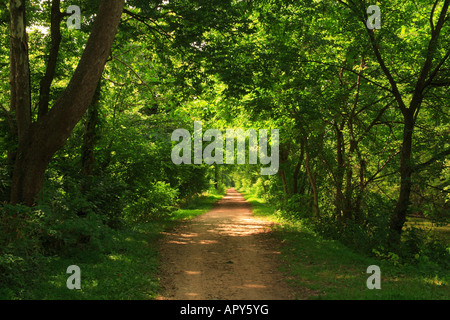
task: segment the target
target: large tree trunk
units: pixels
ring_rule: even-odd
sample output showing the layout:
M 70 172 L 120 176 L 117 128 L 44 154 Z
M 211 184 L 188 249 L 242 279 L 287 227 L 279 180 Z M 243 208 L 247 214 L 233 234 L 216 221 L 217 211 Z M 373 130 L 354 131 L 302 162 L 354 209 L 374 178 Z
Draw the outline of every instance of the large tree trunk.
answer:
M 37 122 L 31 124 L 31 112 L 22 105 L 16 106 L 19 142 L 13 176 L 10 202 L 13 204 L 22 203 L 30 206 L 34 204 L 36 197 L 42 188 L 45 171 L 52 157 L 66 142 L 74 127 L 78 123 L 89 106 L 102 73 L 117 31 L 124 5 L 124 0 L 102 0 L 98 12 L 91 34 L 77 68 L 66 89 L 48 112 L 41 116 Z M 24 56 L 27 45 L 25 26 L 24 28 L 25 15 L 24 0 L 11 0 L 11 48 L 12 74 L 11 90 L 16 102 L 25 94 L 23 88 L 21 92 L 14 91 L 20 84 L 20 80 L 26 77 L 26 68 L 20 67 L 19 62 L 25 61 Z M 20 41 L 15 38 L 18 30 L 22 32 Z M 13 78 L 13 68 L 18 71 L 18 75 Z M 25 85 L 29 87 L 29 78 Z M 23 49 L 17 48 L 21 44 Z
M 10 2 L 10 108 L 11 116 L 5 108 L 5 112 L 10 118 L 10 125 L 11 133 L 17 138 L 22 137 L 19 141 L 23 141 L 23 137 L 28 129 L 31 123 L 31 100 L 30 77 L 28 55 L 28 45 L 26 29 L 26 13 L 25 1 L 11 1 Z M 16 150 L 9 150 L 8 157 L 9 170 L 12 177 L 14 170 L 14 165 L 17 153 Z M 15 124 L 12 122 L 15 116 Z
M 19 140 L 25 136 L 31 123 L 31 100 L 30 77 L 28 53 L 28 42 L 26 28 L 26 13 L 25 0 L 10 0 L 10 110 L 15 114 L 17 126 L 17 133 Z
M 34 123 L 25 136 L 21 136 L 17 152 L 13 174 L 11 196 L 10 202 L 13 204 L 22 203 L 30 206 L 33 205 L 36 195 L 38 195 L 41 190 L 46 168 L 53 154 L 53 153 L 43 151 L 40 146 L 38 135 L 39 133 L 39 129 Z

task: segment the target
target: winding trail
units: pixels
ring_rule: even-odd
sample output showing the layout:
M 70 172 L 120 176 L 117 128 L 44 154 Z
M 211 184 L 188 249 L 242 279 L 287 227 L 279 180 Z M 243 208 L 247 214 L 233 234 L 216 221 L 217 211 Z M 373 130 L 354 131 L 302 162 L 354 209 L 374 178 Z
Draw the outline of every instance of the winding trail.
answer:
M 296 298 L 293 291 L 287 284 L 278 269 L 279 263 L 278 242 L 270 235 L 270 222 L 253 216 L 250 204 L 235 189 L 229 189 L 224 197 L 215 206 L 211 211 L 183 224 L 165 235 L 160 244 L 161 260 L 161 283 L 164 293 L 157 299 L 164 300 L 289 300 Z

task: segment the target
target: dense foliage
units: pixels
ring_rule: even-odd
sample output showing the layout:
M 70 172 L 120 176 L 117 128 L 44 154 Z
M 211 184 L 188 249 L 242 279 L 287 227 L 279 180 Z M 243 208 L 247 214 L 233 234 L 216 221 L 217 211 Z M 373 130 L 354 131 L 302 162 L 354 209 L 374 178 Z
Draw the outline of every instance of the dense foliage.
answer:
M 127 0 L 110 53 L 87 110 L 71 132 L 67 142 L 55 152 L 45 169 L 45 178 L 33 204 L 12 200 L 16 170 L 20 170 L 22 140 L 19 110 L 12 107 L 10 68 L 14 50 L 10 50 L 10 6 L 6 3 L 0 4 L 0 202 L 0 282 L 9 286 L 24 285 L 22 275 L 33 270 L 35 261 L 44 257 L 71 254 L 75 250 L 98 247 L 110 231 L 169 217 L 174 209 L 208 189 L 234 185 L 240 190 L 254 193 L 271 202 L 284 218 L 305 221 L 317 232 L 363 252 L 382 258 L 436 266 L 436 270 L 449 270 L 448 241 L 405 226 L 409 216 L 423 217 L 438 225 L 448 225 L 450 217 L 450 113 L 450 43 L 449 0 L 381 1 L 382 29 L 369 30 L 366 25 L 368 4 L 364 1 L 267 1 L 199 0 L 153 1 Z M 99 1 L 76 1 L 82 10 L 82 26 L 80 30 L 66 28 L 68 2 L 31 0 L 26 3 L 29 67 L 30 123 L 37 124 L 66 91 L 92 33 Z M 260 176 L 260 165 L 174 165 L 171 160 L 171 134 L 177 127 L 193 131 L 193 121 L 203 121 L 203 129 L 251 128 L 280 129 L 280 167 L 276 176 Z M 61 15 L 50 15 L 56 4 Z

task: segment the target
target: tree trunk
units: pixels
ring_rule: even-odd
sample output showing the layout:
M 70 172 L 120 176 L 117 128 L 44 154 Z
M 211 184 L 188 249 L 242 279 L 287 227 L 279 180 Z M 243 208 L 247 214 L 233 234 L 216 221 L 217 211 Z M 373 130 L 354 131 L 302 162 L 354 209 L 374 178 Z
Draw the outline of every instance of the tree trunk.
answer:
M 358 143 L 355 137 L 354 128 L 353 124 L 355 120 L 357 112 L 356 111 L 358 105 L 360 93 L 361 77 L 364 67 L 364 58 L 361 58 L 360 62 L 360 66 L 356 83 L 356 88 L 355 99 L 349 114 L 347 122 L 347 126 L 350 140 L 350 144 L 347 156 L 346 175 L 345 203 L 343 211 L 343 216 L 344 220 L 350 219 L 354 220 L 356 216 L 356 213 L 354 209 L 353 196 L 354 192 L 353 177 L 354 152 L 358 150 Z
M 361 223 L 362 219 L 361 210 L 361 205 L 362 199 L 365 189 L 365 178 L 366 167 L 365 160 L 361 159 L 360 158 L 359 164 L 360 162 L 359 178 L 360 180 L 358 193 L 355 200 L 354 208 L 355 218 L 357 223 Z
M 17 134 L 19 138 L 19 142 L 27 133 L 31 124 L 31 100 L 30 75 L 28 49 L 28 42 L 26 28 L 26 11 L 25 0 L 10 0 L 10 110 L 15 113 L 17 126 Z
M 403 134 L 403 142 L 401 151 L 400 170 L 400 176 L 401 176 L 399 197 L 393 214 L 390 221 L 391 237 L 392 243 L 397 243 L 400 238 L 403 226 L 406 220 L 406 215 L 409 207 L 409 203 L 412 181 L 411 183 L 412 169 L 412 144 L 414 125 L 414 114 L 411 110 L 409 113 L 405 113 L 404 121 L 405 119 Z
M 285 148 L 283 147 L 281 148 L 280 157 L 280 166 L 279 173 L 282 181 L 283 189 L 285 196 L 286 196 L 290 193 L 289 191 L 285 168 L 288 161 L 288 159 L 290 147 L 289 146 Z
M 337 142 L 336 145 L 337 162 L 336 179 L 336 183 L 335 206 L 335 215 L 337 220 L 342 220 L 343 216 L 342 215 L 344 199 L 343 190 L 343 185 L 345 168 L 344 157 L 344 139 L 342 131 L 344 122 L 339 126 L 341 127 L 335 126 L 337 136 L 336 137 Z
M 66 89 L 50 110 L 39 118 L 37 122 L 31 124 L 31 114 L 29 105 L 26 109 L 22 103 L 16 109 L 16 114 L 19 131 L 19 142 L 12 182 L 12 187 L 10 200 L 12 204 L 22 203 L 29 206 L 33 205 L 36 197 L 42 189 L 45 171 L 53 155 L 65 144 L 73 129 L 80 120 L 90 104 L 111 49 L 117 31 L 124 5 L 124 0 L 102 0 L 98 12 L 97 17 L 85 49 L 78 65 Z M 24 78 L 27 78 L 26 67 L 20 67 L 19 62 L 25 63 L 25 57 L 27 42 L 25 37 L 26 33 L 23 21 L 25 20 L 25 9 L 21 0 L 11 0 L 11 62 L 11 80 L 12 102 L 26 99 L 27 94 L 25 89 L 30 85 L 29 79 L 20 87 Z M 18 75 L 14 76 L 14 70 L 18 70 Z M 17 39 L 17 34 L 21 34 L 21 38 Z M 17 93 L 17 86 L 22 90 Z
M 351 137 L 350 143 L 350 147 L 347 155 L 346 174 L 346 185 L 344 195 L 345 193 L 345 198 L 343 212 L 343 219 L 348 221 L 348 219 L 352 220 L 354 216 L 353 209 L 353 173 L 354 153 L 356 146 L 356 142 Z
M 35 198 L 41 190 L 44 177 L 45 170 L 53 154 L 47 152 L 43 152 L 37 139 L 39 129 L 34 123 L 27 134 L 27 135 L 21 138 L 19 144 L 14 167 L 11 191 L 11 196 L 10 203 L 15 204 L 22 203 L 29 206 L 33 206 Z
M 94 172 L 94 168 L 95 160 L 94 150 L 97 134 L 97 127 L 99 120 L 99 105 L 101 86 L 101 80 L 99 83 L 91 104 L 89 108 L 87 113 L 87 117 L 84 130 L 83 143 L 81 153 L 81 158 L 82 174 L 87 177 L 92 176 Z
M 305 155 L 305 164 L 310 184 L 314 199 L 313 200 L 314 215 L 316 218 L 319 217 L 318 193 L 318 191 L 314 175 L 311 168 L 310 161 L 310 156 L 308 148 L 308 146 L 306 146 Z
M 298 179 L 300 171 L 300 169 L 304 159 L 304 144 L 305 143 L 301 142 L 301 146 L 300 155 L 298 162 L 294 170 L 293 175 L 293 186 L 292 190 L 293 194 L 298 194 Z
M 60 10 L 60 0 L 53 0 L 51 8 L 51 35 L 50 33 L 51 40 L 49 56 L 47 63 L 46 73 L 40 82 L 40 89 L 39 100 L 38 117 L 40 118 L 48 112 L 50 95 L 51 85 L 53 81 L 55 75 L 57 64 L 59 51 L 62 38 L 60 26 L 63 15 Z
M 436 24 L 434 24 L 433 20 L 435 6 L 432 11 L 430 18 L 431 26 L 431 36 L 426 53 L 425 61 L 421 69 L 410 103 L 409 108 L 407 108 L 397 84 L 383 59 L 376 40 L 374 31 L 367 29 L 372 45 L 375 54 L 382 70 L 386 76 L 391 86 L 392 92 L 404 117 L 404 121 L 403 140 L 401 152 L 400 175 L 401 180 L 399 197 L 393 214 L 390 223 L 390 239 L 392 244 L 396 244 L 400 239 L 402 228 L 406 219 L 406 214 L 408 209 L 412 183 L 411 178 L 413 170 L 412 163 L 412 141 L 415 122 L 414 117 L 417 117 L 424 97 L 424 92 L 427 86 L 431 85 L 438 72 L 444 63 L 446 58 L 432 71 L 434 57 L 438 48 L 438 43 L 444 23 L 448 20 L 447 14 L 450 4 L 450 0 L 445 0 L 444 2 Z
M 218 165 L 216 163 L 214 166 L 214 184 L 216 191 L 219 191 L 220 186 L 219 177 L 220 172 L 219 171 L 220 169 Z
M 288 189 L 288 185 L 286 177 L 285 170 L 283 169 L 278 170 L 280 171 L 280 175 L 282 182 L 283 189 L 284 195 L 287 195 L 289 193 Z

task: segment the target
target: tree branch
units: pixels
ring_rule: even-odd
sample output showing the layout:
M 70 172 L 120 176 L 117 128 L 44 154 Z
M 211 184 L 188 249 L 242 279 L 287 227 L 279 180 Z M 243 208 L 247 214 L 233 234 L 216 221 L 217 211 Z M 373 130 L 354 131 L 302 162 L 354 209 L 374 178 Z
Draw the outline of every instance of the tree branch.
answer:
M 359 74 L 359 72 L 357 72 L 351 69 L 344 66 L 341 66 L 330 63 L 325 62 L 321 61 L 307 60 L 298 61 L 301 63 L 314 63 L 321 64 L 334 67 L 343 70 L 350 72 L 360 77 L 382 89 L 391 93 L 393 93 L 394 92 L 390 89 L 381 85 L 370 79 L 364 76 Z
M 440 70 L 440 69 L 445 62 L 450 56 L 450 50 L 449 50 L 441 61 L 436 67 L 431 74 L 428 80 L 426 81 L 425 86 L 425 87 L 429 85 L 433 85 L 433 80 Z
M 361 135 L 357 141 L 357 144 L 363 140 L 366 135 L 367 135 L 374 125 L 378 124 L 377 123 L 381 118 L 384 113 L 390 106 L 393 102 L 389 102 L 384 108 L 380 110 L 377 116 L 370 124 Z
M 439 1 L 440 0 L 436 0 L 433 6 L 430 16 L 430 24 L 432 33 L 434 33 L 434 23 L 433 21 L 434 17 L 434 13 L 437 5 Z
M 374 31 L 367 28 L 366 23 L 368 18 L 366 10 L 364 11 L 362 16 L 360 14 L 356 8 L 356 4 L 349 0 L 353 7 L 343 1 L 337 0 L 339 2 L 347 7 L 355 13 L 357 17 L 361 17 L 358 19 L 364 24 L 365 28 L 368 33 L 370 41 L 372 45 L 373 51 L 382 70 L 389 82 L 391 87 L 390 91 L 394 96 L 398 104 L 398 105 L 402 112 L 406 111 L 407 108 L 403 100 L 398 88 L 397 83 L 393 77 L 390 71 L 387 67 L 382 56 L 375 38 Z M 362 7 L 364 3 L 360 2 L 360 6 Z M 385 90 L 387 89 L 383 87 Z
M 160 29 L 155 27 L 148 24 L 145 20 L 151 20 L 154 25 L 158 26 L 158 24 L 150 18 L 141 16 L 141 15 L 134 13 L 126 9 L 125 8 L 123 12 L 142 23 L 150 29 L 156 32 L 165 37 L 169 40 L 173 40 L 173 37 L 169 34 L 164 31 L 160 30 Z
M 424 170 L 425 168 L 434 162 L 439 160 L 445 157 L 446 156 L 450 155 L 450 148 L 448 149 L 443 151 L 437 154 L 427 161 L 423 163 L 416 165 L 412 168 L 413 172 L 416 172 Z
M 117 58 L 118 57 L 112 57 L 112 59 L 117 61 L 119 62 L 128 68 L 141 82 L 141 84 L 145 86 L 152 94 L 153 99 L 155 99 L 155 94 L 153 90 L 142 78 L 130 65 L 122 60 Z
M 51 43 L 48 61 L 45 75 L 40 82 L 40 93 L 39 98 L 38 119 L 44 115 L 48 112 L 50 95 L 51 85 L 53 81 L 55 74 L 60 46 L 62 40 L 60 26 L 63 16 L 60 10 L 60 0 L 53 0 L 51 8 L 51 29 L 50 33 L 51 39 Z
M 443 80 L 437 81 L 430 83 L 431 86 L 438 87 L 443 87 L 450 86 L 450 79 L 446 79 L 448 80 Z
M 364 183 L 364 187 L 366 187 L 370 182 L 374 181 L 378 174 L 385 168 L 388 163 L 398 155 L 401 151 L 402 150 L 399 150 L 396 152 L 387 159 L 385 163 Z M 394 174 L 398 172 L 396 172 L 391 173 Z M 391 175 L 390 173 L 389 175 Z M 385 176 L 387 176 L 386 174 Z
M 435 53 L 437 49 L 438 41 L 442 28 L 443 27 L 450 2 L 450 0 L 445 0 L 444 4 L 439 17 L 437 24 L 433 30 L 431 36 L 427 51 L 426 59 L 419 76 L 410 105 L 410 108 L 414 110 L 419 107 L 423 99 L 423 92 L 427 85 L 426 79 L 432 67 L 432 63 Z M 439 69 L 440 65 L 435 70 L 436 74 Z M 431 76 L 435 77 L 435 74 Z M 443 61 L 445 61 L 446 57 Z
M 67 87 L 50 110 L 35 123 L 37 133 L 36 140 L 43 144 L 49 153 L 55 152 L 65 144 L 68 137 L 75 126 L 83 116 L 90 104 L 100 78 L 103 72 L 106 61 L 110 54 L 111 48 L 114 41 L 124 6 L 124 0 L 101 0 L 97 16 L 87 43 L 77 67 Z
M 390 90 L 393 94 L 398 104 L 398 105 L 402 112 L 406 110 L 407 108 L 403 100 L 398 88 L 397 83 L 394 79 L 391 73 L 386 65 L 382 56 L 375 38 L 374 31 L 367 28 L 366 29 L 367 30 L 371 42 L 374 53 L 381 68 L 383 72 L 387 78 L 391 86 L 391 90 Z

